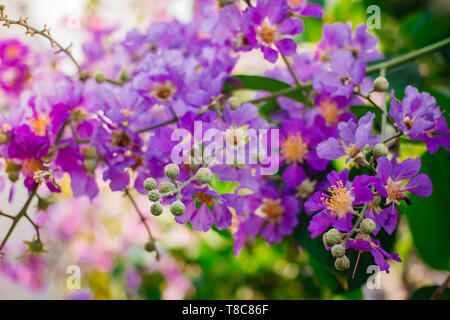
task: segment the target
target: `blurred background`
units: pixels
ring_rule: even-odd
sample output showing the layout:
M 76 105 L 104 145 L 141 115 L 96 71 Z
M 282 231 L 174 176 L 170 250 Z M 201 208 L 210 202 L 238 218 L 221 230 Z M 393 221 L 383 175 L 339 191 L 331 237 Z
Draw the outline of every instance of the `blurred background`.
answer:
M 67 186 L 47 213 L 40 211 L 33 216 L 53 227 L 42 230 L 48 256 L 43 260 L 22 256 L 8 256 L 0 272 L 0 299 L 49 299 L 72 298 L 121 299 L 135 298 L 158 299 L 404 299 L 430 296 L 434 286 L 441 284 L 446 279 L 445 260 L 450 261 L 449 233 L 445 226 L 450 226 L 448 212 L 444 206 L 449 190 L 448 152 L 440 150 L 441 167 L 425 161 L 425 167 L 434 182 L 433 207 L 427 203 L 417 204 L 418 215 L 401 213 L 400 224 L 392 250 L 398 252 L 404 262 L 392 264 L 390 274 L 378 274 L 379 289 L 370 289 L 366 286 L 350 291 L 333 290 L 317 261 L 298 245 L 295 236 L 274 247 L 269 247 L 259 238 L 251 249 L 245 249 L 237 259 L 232 253 L 233 240 L 229 231 L 212 230 L 203 234 L 193 232 L 189 227 L 178 225 L 167 214 L 157 219 L 150 218 L 150 224 L 164 255 L 158 263 L 153 255 L 144 250 L 145 232 L 125 199 L 118 193 L 105 192 L 91 204 L 88 200 L 70 201 L 71 192 Z M 194 15 L 194 0 L 63 0 L 2 0 L 10 17 L 29 16 L 31 25 L 40 26 L 46 24 L 51 27 L 52 35 L 66 46 L 72 43 L 75 58 L 83 60 L 82 44 L 89 36 L 86 26 L 117 28 L 111 39 L 122 39 L 129 30 L 136 27 L 144 32 L 152 22 L 176 19 L 188 23 Z M 309 1 L 324 4 L 325 19 L 305 18 L 305 32 L 298 40 L 305 44 L 317 42 L 321 37 L 323 23 L 352 21 L 353 26 L 366 22 L 370 15 L 366 9 L 371 5 L 378 5 L 381 11 L 381 29 L 371 31 L 380 38 L 380 49 L 388 58 L 422 47 L 450 35 L 450 2 L 445 0 L 375 0 L 367 1 L 330 0 L 326 1 Z M 450 104 L 449 67 L 450 53 L 448 49 L 441 52 L 388 71 L 387 77 L 400 98 L 408 83 L 435 96 L 441 108 L 448 111 Z M 0 28 L 0 39 L 19 38 L 37 50 L 48 51 L 48 43 L 42 40 L 25 38 L 20 27 Z M 266 64 L 250 53 L 236 67 L 235 73 L 261 73 Z M 25 190 L 17 188 L 14 203 L 7 202 L 9 187 L 0 196 L 1 208 L 8 212 L 18 212 L 26 196 Z M 21 223 L 11 239 L 11 248 L 20 248 L 34 231 L 25 223 Z M 67 282 L 72 274 L 70 266 L 79 266 L 81 274 L 81 290 L 70 289 Z M 404 147 L 403 154 L 427 157 L 424 146 L 412 144 Z M 434 227 L 444 231 L 441 248 L 433 243 Z M 9 221 L 0 219 L 0 235 L 7 230 Z M 144 212 L 148 211 L 146 199 L 140 199 L 139 205 Z M 441 218 L 439 227 L 434 226 L 436 213 Z M 63 66 L 69 73 L 74 71 L 69 63 Z

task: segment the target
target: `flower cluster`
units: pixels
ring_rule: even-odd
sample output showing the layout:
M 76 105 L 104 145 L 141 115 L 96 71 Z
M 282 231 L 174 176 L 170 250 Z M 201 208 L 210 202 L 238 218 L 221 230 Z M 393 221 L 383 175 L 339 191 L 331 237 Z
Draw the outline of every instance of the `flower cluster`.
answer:
M 347 270 L 351 264 L 346 255 L 347 250 L 369 251 L 381 270 L 390 270 L 386 259 L 400 260 L 396 254 L 388 254 L 376 237 L 381 228 L 391 235 L 397 227 L 398 207 L 408 203 L 408 193 L 429 197 L 433 188 L 429 177 L 420 171 L 420 158 L 400 161 L 401 156 L 394 146 L 404 139 L 422 140 L 433 154 L 439 146 L 450 147 L 449 131 L 443 115 L 434 98 L 409 86 L 402 101 L 397 100 L 392 90 L 389 113 L 378 106 L 371 97 L 375 92 L 387 98 L 388 82 L 376 83 L 368 76 L 366 63 L 383 57 L 377 49 L 378 39 L 367 32 L 365 25 L 358 25 L 353 32 L 351 24 L 336 23 L 324 25 L 322 38 L 315 48 L 297 53 L 298 35 L 305 29 L 301 16 L 322 17 L 322 9 L 318 5 L 296 0 L 259 0 L 245 4 L 231 1 L 217 10 L 209 1 L 202 1 L 195 20 L 185 25 L 177 21 L 154 23 L 144 32 L 130 30 L 123 40 L 103 45 L 115 28 L 90 28 L 92 39 L 83 46 L 87 59 L 79 67 L 77 79 L 53 69 L 51 75 L 22 91 L 29 69 L 23 61 L 29 50 L 17 40 L 0 42 L 0 84 L 7 93 L 20 93 L 19 98 L 8 102 L 0 116 L 0 168 L 11 183 L 10 200 L 14 195 L 14 184 L 24 182 L 32 198 L 39 192 L 61 192 L 59 182 L 68 177 L 74 198 L 86 197 L 93 202 L 100 193 L 99 181 L 104 180 L 112 192 L 123 192 L 135 203 L 130 194 L 132 187 L 150 200 L 150 214 L 158 216 L 169 210 L 178 224 L 190 224 L 195 231 L 231 229 L 235 242 L 235 254 L 259 236 L 273 246 L 292 234 L 299 224 L 300 215 L 308 215 L 311 238 L 323 236 L 325 246 L 336 259 L 336 269 Z M 254 77 L 249 89 L 257 91 L 254 100 L 242 102 L 235 88 L 246 89 L 232 71 L 249 50 L 259 50 L 267 61 L 275 63 L 280 55 L 284 63 L 265 71 L 265 76 Z M 388 121 L 375 127 L 376 114 L 370 111 L 358 119 L 349 107 L 367 104 L 383 112 Z M 268 86 L 255 84 L 259 78 L 282 86 L 281 90 L 267 94 Z M 148 225 L 147 251 L 158 251 Z M 214 129 L 220 133 L 207 139 L 198 128 L 200 122 L 203 130 Z M 348 168 L 335 172 L 336 160 L 343 158 Z M 28 202 L 17 218 L 27 217 Z M 39 253 L 44 249 L 36 250 L 36 242 L 28 242 L 32 251 Z M 254 145 L 250 135 L 255 132 L 261 133 Z M 215 143 L 220 137 L 226 145 L 218 148 Z M 351 172 L 362 168 L 366 170 L 365 174 Z M 139 213 L 144 224 L 148 214 Z M 395 132 L 386 140 L 385 132 Z M 1 178 L 0 191 L 6 185 Z M 9 23 L 2 12 L 2 21 Z

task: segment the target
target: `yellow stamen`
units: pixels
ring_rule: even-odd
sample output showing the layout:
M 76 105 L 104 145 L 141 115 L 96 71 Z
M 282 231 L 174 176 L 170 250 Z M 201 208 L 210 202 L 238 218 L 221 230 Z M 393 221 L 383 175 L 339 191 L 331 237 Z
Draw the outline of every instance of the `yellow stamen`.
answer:
M 282 216 L 284 212 L 284 208 L 281 205 L 281 199 L 274 200 L 268 199 L 263 199 L 263 203 L 259 209 L 256 211 L 260 211 L 268 220 L 277 220 Z
M 388 194 L 388 198 L 386 202 L 386 204 L 393 202 L 397 204 L 400 204 L 400 200 L 406 197 L 406 192 L 402 190 L 402 181 L 398 181 L 396 182 L 391 179 L 391 177 L 389 177 L 386 186 L 386 190 Z
M 355 213 L 353 206 L 354 197 L 352 193 L 353 188 L 352 187 L 348 189 L 343 185 L 342 181 L 338 181 L 337 185 L 333 185 L 327 190 L 330 195 L 327 197 L 323 197 L 319 200 L 321 200 L 323 205 L 334 214 L 340 218 L 345 216 L 348 212 Z
M 287 163 L 289 164 L 295 161 L 300 162 L 298 163 L 303 163 L 304 159 L 308 152 L 308 147 L 298 132 L 295 136 L 291 135 L 286 138 L 281 149 L 281 153 L 285 158 Z
M 176 91 L 176 87 L 168 80 L 163 83 L 156 83 L 150 93 L 153 96 L 162 101 L 170 101 L 172 100 L 172 96 L 174 95 Z
M 327 125 L 331 126 L 335 126 L 338 123 L 339 119 L 339 112 L 338 108 L 337 103 L 333 101 L 331 99 L 321 100 L 319 107 L 319 111 L 320 115 L 325 119 Z
M 34 158 L 32 158 L 30 159 L 24 160 L 22 166 L 22 172 L 27 176 L 33 176 L 35 172 L 42 170 L 43 170 L 43 166 L 41 162 L 38 160 Z
M 214 204 L 214 200 L 213 196 L 210 195 L 200 191 L 198 192 L 196 192 L 195 195 L 196 198 L 199 202 L 204 203 L 208 206 L 212 206 Z
M 48 123 L 49 125 L 49 120 L 47 116 L 46 115 L 38 114 L 37 118 L 34 118 L 30 119 L 32 125 L 32 129 L 36 134 L 40 136 L 44 136 L 46 133 L 46 128 Z

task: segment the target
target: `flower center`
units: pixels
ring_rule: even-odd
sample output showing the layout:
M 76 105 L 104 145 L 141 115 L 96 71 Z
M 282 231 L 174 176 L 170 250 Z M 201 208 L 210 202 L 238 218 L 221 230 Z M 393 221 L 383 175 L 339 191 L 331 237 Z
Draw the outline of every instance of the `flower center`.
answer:
M 403 120 L 404 125 L 406 126 L 408 130 L 414 125 L 415 121 L 415 120 L 410 119 L 409 116 L 406 116 Z
M 36 118 L 33 118 L 29 121 L 31 121 L 33 131 L 38 135 L 40 136 L 44 136 L 46 133 L 46 127 L 48 123 L 49 125 L 49 119 L 45 116 L 41 114 L 38 114 Z
M 22 168 L 22 172 L 27 176 L 33 176 L 35 172 L 40 171 L 38 170 L 43 170 L 43 166 L 41 162 L 38 160 L 34 158 L 30 158 L 32 159 L 27 159 L 23 161 Z
M 286 138 L 281 149 L 281 152 L 285 159 L 288 164 L 296 161 L 300 163 L 303 163 L 305 157 L 308 152 L 308 147 L 298 132 L 295 136 L 291 135 Z
M 176 87 L 168 80 L 163 83 L 156 83 L 151 91 L 151 95 L 162 101 L 171 101 L 173 96 L 174 95 L 176 91 Z
M 260 208 L 260 209 L 264 215 L 265 215 L 268 220 L 277 220 L 281 217 L 284 212 L 284 208 L 281 205 L 281 199 L 274 200 L 268 199 L 263 199 L 263 203 Z
M 393 181 L 389 176 L 386 186 L 386 190 L 388 194 L 387 204 L 393 202 L 399 204 L 399 200 L 405 198 L 405 194 L 406 194 L 402 189 L 402 182 L 400 181 Z
M 288 4 L 290 8 L 295 9 L 296 9 L 303 5 L 306 1 L 307 0 L 287 0 L 287 4 Z
M 226 130 L 225 134 L 225 138 L 227 142 L 229 145 L 234 146 L 243 145 L 245 141 L 246 135 L 245 130 L 242 128 L 231 127 Z
M 21 50 L 20 47 L 19 47 L 15 45 L 10 45 L 6 48 L 5 53 L 6 60 L 15 60 L 19 55 Z
M 196 191 L 195 196 L 196 198 L 199 202 L 204 203 L 208 206 L 212 206 L 214 204 L 214 200 L 213 196 L 212 196 L 201 191 L 197 192 Z
M 345 216 L 348 212 L 355 213 L 353 206 L 354 197 L 352 193 L 353 188 L 347 189 L 347 187 L 344 187 L 342 181 L 338 181 L 337 185 L 333 185 L 327 190 L 330 196 L 321 198 L 322 204 L 329 210 L 340 218 Z
M 233 43 L 234 46 L 238 48 L 244 47 L 248 47 L 249 45 L 248 39 L 244 33 L 240 33 L 236 35 L 236 38 L 234 42 Z
M 270 45 L 277 40 L 277 31 L 276 26 L 272 26 L 266 18 L 264 22 L 262 24 L 258 31 L 258 35 L 261 41 L 266 45 Z
M 335 126 L 338 122 L 339 118 L 338 106 L 335 102 L 329 99 L 328 99 L 321 101 L 321 102 L 319 106 L 319 112 L 321 116 L 325 119 L 327 125 L 331 126 Z
M 350 157 L 351 158 L 355 158 L 359 153 L 362 149 L 353 144 L 350 144 L 346 151 Z

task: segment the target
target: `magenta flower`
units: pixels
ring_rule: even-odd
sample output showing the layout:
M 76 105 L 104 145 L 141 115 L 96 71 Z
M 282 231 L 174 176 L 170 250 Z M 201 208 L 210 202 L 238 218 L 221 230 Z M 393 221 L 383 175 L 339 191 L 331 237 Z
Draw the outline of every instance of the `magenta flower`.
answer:
M 436 99 L 426 92 L 421 93 L 415 88 L 409 85 L 405 90 L 405 98 L 400 102 L 396 102 L 393 89 L 391 95 L 392 96 L 390 114 L 395 121 L 399 129 L 406 133 L 412 140 L 424 140 L 430 153 L 436 152 L 440 145 L 450 148 L 450 131 L 447 126 L 445 118 L 442 114 L 440 108 L 436 106 Z
M 250 7 L 245 17 L 252 22 L 248 33 L 246 37 L 253 48 L 260 48 L 263 53 L 266 60 L 273 63 L 278 59 L 278 51 L 285 56 L 289 56 L 295 53 L 297 46 L 294 40 L 290 38 L 281 38 L 285 35 L 295 35 L 303 32 L 304 28 L 303 21 L 299 19 L 295 19 L 287 17 L 289 8 L 285 0 L 271 0 L 267 2 L 263 0 L 258 0 L 256 7 Z
M 323 18 L 323 8 L 318 4 L 312 3 L 308 3 L 308 0 L 286 0 L 287 3 L 292 11 L 302 16 L 309 17 Z
M 398 212 L 395 205 L 400 205 L 400 201 L 406 199 L 407 191 L 420 196 L 427 197 L 431 195 L 432 191 L 432 182 L 426 174 L 419 174 L 421 163 L 420 158 L 412 159 L 407 159 L 398 164 L 394 158 L 391 162 L 386 157 L 382 157 L 377 160 L 378 164 L 377 170 L 378 174 L 377 179 L 373 185 L 380 195 L 386 198 L 386 205 L 388 206 L 379 213 L 369 210 L 366 214 L 367 218 L 372 218 L 377 224 L 376 233 L 382 226 L 388 234 L 392 234 L 397 225 L 398 216 Z M 404 180 L 410 179 L 404 187 Z
M 380 242 L 375 239 L 371 239 L 371 242 L 360 239 L 355 240 L 346 241 L 346 248 L 352 248 L 359 251 L 369 251 L 374 258 L 376 264 L 377 264 L 381 271 L 386 271 L 386 273 L 389 273 L 389 269 L 390 265 L 386 260 L 391 259 L 398 262 L 402 261 L 399 256 L 395 253 L 390 254 L 385 251 L 381 246 Z
M 362 150 L 367 147 L 371 147 L 380 141 L 380 137 L 371 134 L 373 123 L 375 117 L 374 113 L 369 112 L 359 119 L 357 125 L 353 118 L 346 122 L 338 123 L 339 139 L 334 138 L 332 137 L 325 141 L 320 143 L 317 147 L 318 158 L 330 160 L 335 160 L 343 156 L 347 155 L 347 161 L 351 161 L 358 156 L 362 155 Z
M 324 124 L 323 119 L 317 118 L 308 123 L 298 119 L 287 119 L 283 121 L 280 137 L 280 165 L 286 164 L 287 166 L 283 174 L 283 178 L 289 187 L 296 187 L 307 177 L 303 167 L 305 164 L 309 171 L 316 172 L 324 170 L 328 164 L 328 160 L 320 159 L 317 154 L 315 147 L 327 137 L 322 131 Z
M 326 192 L 319 191 L 313 194 L 311 198 L 305 203 L 306 212 L 310 214 L 318 212 L 311 220 L 308 229 L 311 233 L 311 238 L 314 238 L 321 234 L 331 226 L 342 231 L 349 232 L 353 227 L 352 223 L 353 215 L 357 213 L 352 206 L 371 202 L 373 199 L 373 193 L 369 187 L 374 183 L 374 178 L 366 175 L 357 176 L 352 183 L 348 181 L 348 169 L 345 169 L 339 173 L 333 171 L 327 175 L 327 180 L 331 185 Z
M 259 235 L 263 238 L 271 245 L 278 243 L 282 240 L 283 236 L 290 235 L 298 223 L 297 216 L 301 209 L 302 203 L 292 194 L 285 194 L 279 197 L 277 187 L 270 181 L 265 181 L 258 192 L 252 195 L 244 197 L 245 207 L 245 211 L 250 213 L 248 216 L 242 218 L 240 222 L 237 230 L 233 235 L 235 241 L 234 254 L 238 255 L 247 237 L 255 237 Z

